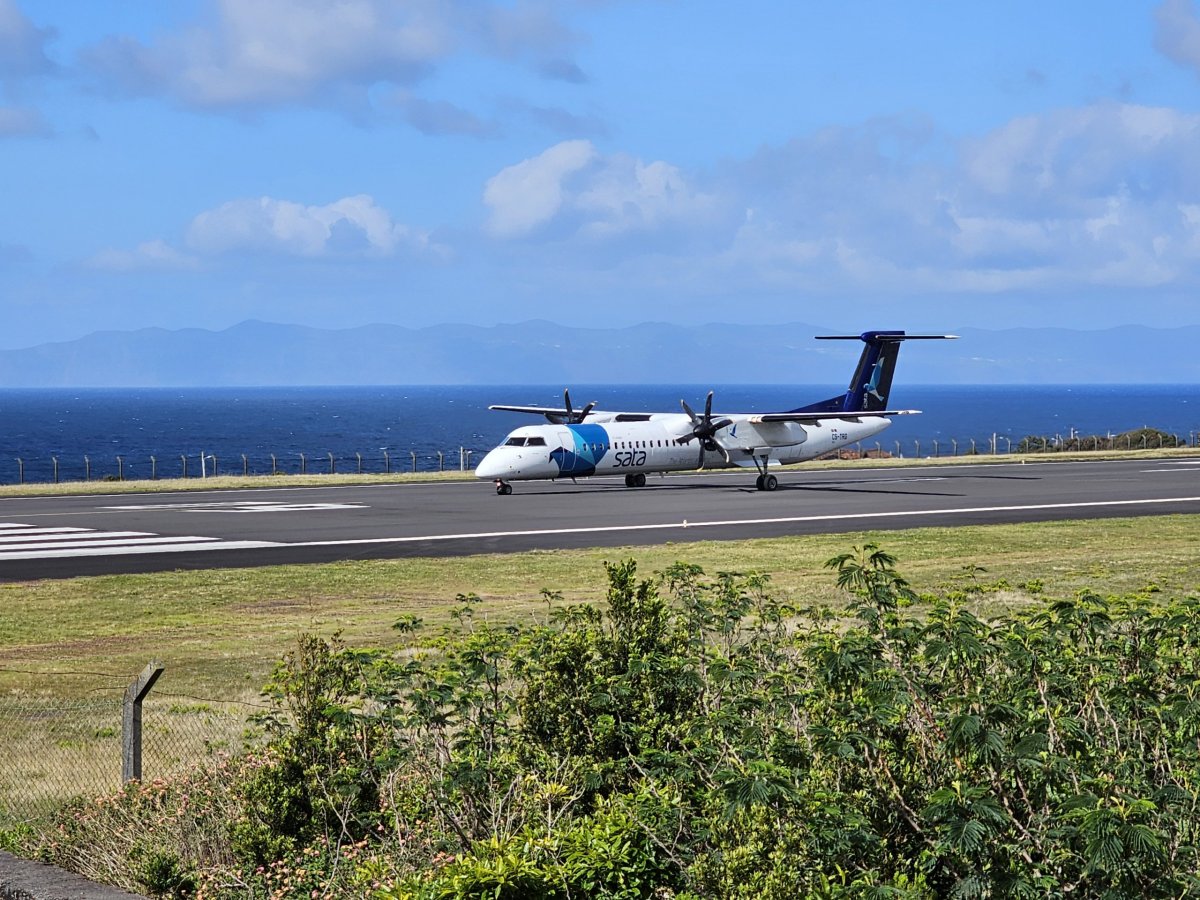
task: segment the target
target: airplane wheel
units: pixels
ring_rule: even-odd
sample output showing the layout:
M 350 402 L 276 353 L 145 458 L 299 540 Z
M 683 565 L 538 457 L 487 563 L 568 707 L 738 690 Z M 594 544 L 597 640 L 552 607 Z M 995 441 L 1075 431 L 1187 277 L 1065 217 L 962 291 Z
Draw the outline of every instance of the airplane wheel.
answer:
M 633 486 L 639 488 L 646 486 L 646 477 L 644 473 L 639 473 L 633 476 Z
M 763 489 L 770 492 L 778 489 L 778 478 L 770 473 L 763 478 Z
M 501 483 L 496 485 L 496 493 L 499 495 L 510 495 L 513 491 L 512 485 L 507 483 Z
M 756 479 L 755 485 L 757 490 L 761 491 L 764 490 L 764 480 L 762 475 L 759 475 Z
M 634 476 L 631 474 L 626 474 L 624 477 L 625 486 L 631 488 L 635 486 L 634 480 Z

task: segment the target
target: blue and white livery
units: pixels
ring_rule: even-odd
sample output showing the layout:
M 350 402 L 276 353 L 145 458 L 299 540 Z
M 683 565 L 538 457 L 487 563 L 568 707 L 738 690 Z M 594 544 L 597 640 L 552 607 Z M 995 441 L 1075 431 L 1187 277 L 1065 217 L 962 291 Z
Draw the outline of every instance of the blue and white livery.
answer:
M 770 469 L 812 459 L 874 436 L 891 424 L 890 416 L 914 414 L 920 411 L 886 409 L 900 344 L 906 340 L 954 339 L 955 335 L 908 335 L 902 331 L 872 331 L 857 335 L 818 336 L 822 340 L 862 340 L 864 347 L 847 392 L 791 411 L 773 413 L 713 414 L 713 392 L 709 392 L 702 415 L 681 400 L 682 413 L 611 412 L 595 410 L 593 402 L 576 411 L 565 391 L 563 408 L 493 405 L 491 409 L 543 415 L 550 424 L 525 426 L 512 431 L 502 444 L 488 453 L 475 470 L 476 477 L 494 481 L 498 495 L 512 494 L 512 481 L 574 478 L 595 475 L 624 474 L 627 487 L 644 487 L 647 473 L 735 467 L 757 470 L 756 488 L 765 491 L 776 491 L 779 481 Z

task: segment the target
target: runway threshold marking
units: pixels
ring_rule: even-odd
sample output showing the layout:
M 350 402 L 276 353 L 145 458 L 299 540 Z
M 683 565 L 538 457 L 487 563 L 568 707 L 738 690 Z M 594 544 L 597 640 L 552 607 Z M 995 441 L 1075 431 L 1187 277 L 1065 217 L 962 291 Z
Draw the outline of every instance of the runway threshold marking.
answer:
M 659 530 L 804 523 L 809 522 L 959 515 L 989 512 L 1011 512 L 1090 508 L 1135 506 L 1200 502 L 1200 496 L 1174 498 L 1079 502 L 1075 503 L 955 508 L 906 511 L 882 511 L 862 513 L 725 520 L 688 521 L 646 524 L 522 530 L 322 541 L 290 542 L 276 546 L 295 547 L 320 547 L 463 540 L 492 538 L 650 531 Z
M 248 501 L 224 501 L 181 503 L 166 503 L 102 506 L 97 509 L 109 511 L 176 511 L 199 512 L 266 513 L 320 511 L 370 508 L 365 503 L 303 503 L 268 501 Z
M 147 532 L 123 531 L 105 531 L 85 528 L 63 527 L 39 527 L 18 523 L 0 523 L 0 561 L 74 557 L 155 553 L 175 553 L 229 549 L 245 549 L 281 546 L 273 542 L 255 541 L 227 541 L 217 538 L 197 536 L 165 536 Z

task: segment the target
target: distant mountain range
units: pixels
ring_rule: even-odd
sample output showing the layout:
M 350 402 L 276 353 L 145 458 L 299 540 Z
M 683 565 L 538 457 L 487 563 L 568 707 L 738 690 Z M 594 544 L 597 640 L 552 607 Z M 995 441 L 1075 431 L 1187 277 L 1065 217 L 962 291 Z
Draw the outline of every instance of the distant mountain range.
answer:
M 0 387 L 103 387 L 422 384 L 841 383 L 848 380 L 860 346 L 852 342 L 814 342 L 813 335 L 830 333 L 827 328 L 805 324 L 688 326 L 651 323 L 626 328 L 586 329 L 539 321 L 497 326 L 443 325 L 416 329 L 393 325 L 326 329 L 248 321 L 222 331 L 148 329 L 98 332 L 73 341 L 0 352 Z M 1130 326 L 1095 331 L 1040 328 L 1000 330 L 961 329 L 961 341 L 910 346 L 902 353 L 897 377 L 914 384 L 1200 383 L 1200 326 L 1160 329 Z

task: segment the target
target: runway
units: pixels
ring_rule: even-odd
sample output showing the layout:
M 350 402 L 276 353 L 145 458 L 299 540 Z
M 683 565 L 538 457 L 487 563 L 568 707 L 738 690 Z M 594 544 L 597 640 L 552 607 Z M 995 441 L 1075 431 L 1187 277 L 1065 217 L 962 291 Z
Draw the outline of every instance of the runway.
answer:
M 517 552 L 524 550 L 626 545 L 906 528 L 1200 512 L 1200 459 L 1140 460 L 928 466 L 781 471 L 778 492 L 758 492 L 747 472 L 652 476 L 646 488 L 627 489 L 620 479 L 592 478 L 573 483 L 517 483 L 511 496 L 497 496 L 489 482 L 457 482 L 251 489 L 150 494 L 90 495 L 0 499 L 0 581 L 184 569 L 220 568 L 362 559 Z

